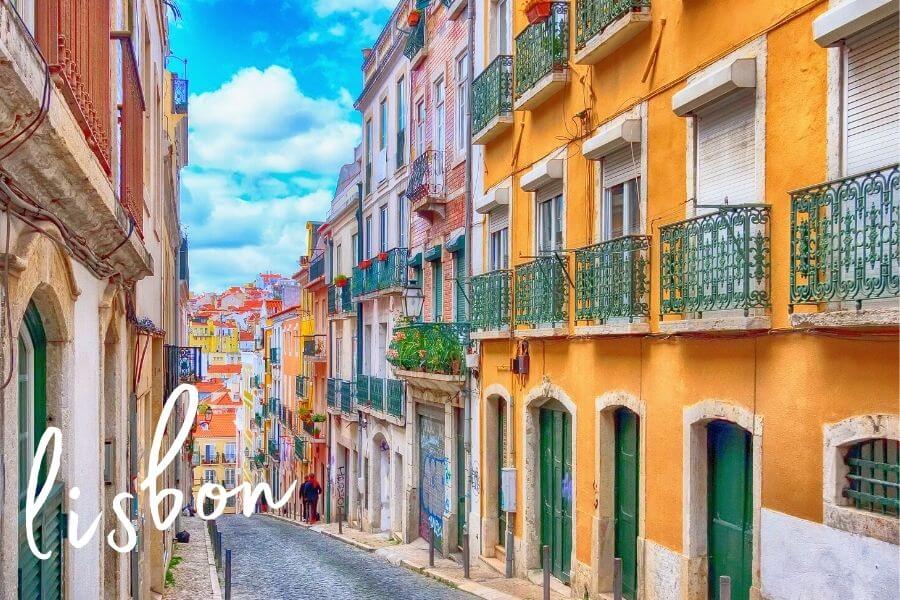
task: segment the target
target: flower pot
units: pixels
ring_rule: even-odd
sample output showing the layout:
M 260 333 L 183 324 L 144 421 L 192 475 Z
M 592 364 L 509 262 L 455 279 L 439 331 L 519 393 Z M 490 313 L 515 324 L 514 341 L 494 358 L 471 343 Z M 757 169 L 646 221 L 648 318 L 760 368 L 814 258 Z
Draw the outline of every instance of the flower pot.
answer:
M 378 255 L 378 260 L 382 262 L 386 262 L 388 259 L 388 253 L 386 252 L 380 252 Z
M 365 270 L 371 267 L 372 263 L 371 259 L 364 259 L 358 265 L 360 269 Z
M 535 24 L 543 22 L 549 18 L 551 9 L 551 1 L 533 0 L 528 6 L 526 10 L 526 15 L 530 24 Z
M 421 18 L 421 13 L 417 10 L 413 10 L 408 14 L 407 19 L 407 25 L 412 28 L 417 27 L 419 23 Z

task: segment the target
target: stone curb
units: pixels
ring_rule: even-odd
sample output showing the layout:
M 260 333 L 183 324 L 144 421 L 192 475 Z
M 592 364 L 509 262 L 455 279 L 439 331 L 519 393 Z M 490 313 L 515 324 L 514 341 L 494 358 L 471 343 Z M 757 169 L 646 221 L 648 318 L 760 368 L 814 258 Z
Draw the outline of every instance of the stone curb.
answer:
M 205 521 L 202 527 L 204 534 L 204 539 L 206 547 L 210 578 L 212 590 L 212 596 L 211 600 L 222 600 L 222 592 L 219 583 L 218 575 L 215 563 L 215 559 L 212 546 L 212 542 Z

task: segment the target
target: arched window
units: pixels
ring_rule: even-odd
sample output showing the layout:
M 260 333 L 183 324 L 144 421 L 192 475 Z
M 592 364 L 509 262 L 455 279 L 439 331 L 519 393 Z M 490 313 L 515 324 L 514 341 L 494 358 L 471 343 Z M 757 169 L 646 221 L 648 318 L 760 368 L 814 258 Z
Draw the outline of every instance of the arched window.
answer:
M 858 509 L 885 515 L 897 516 L 900 511 L 900 483 L 900 441 L 889 439 L 871 439 L 855 443 L 847 448 L 845 462 L 848 470 L 843 495 Z
M 34 451 L 46 428 L 47 413 L 46 388 L 46 336 L 40 316 L 33 303 L 28 304 L 18 341 L 18 442 L 19 492 L 19 507 L 24 510 L 27 483 L 34 459 Z

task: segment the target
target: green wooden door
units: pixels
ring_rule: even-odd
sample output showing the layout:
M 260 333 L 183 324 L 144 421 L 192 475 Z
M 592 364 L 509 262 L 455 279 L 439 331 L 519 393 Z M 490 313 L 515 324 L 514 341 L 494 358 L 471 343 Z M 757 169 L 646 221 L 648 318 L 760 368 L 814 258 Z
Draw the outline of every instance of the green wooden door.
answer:
M 572 445 L 571 418 L 569 414 L 560 410 L 540 409 L 541 494 L 541 544 L 550 546 L 551 573 L 562 581 L 568 583 L 570 579 L 572 540 L 572 493 L 573 489 L 572 468 Z
M 637 593 L 637 556 L 639 477 L 639 416 L 626 408 L 619 408 L 615 414 L 615 555 L 622 560 L 622 586 L 623 596 L 629 600 L 635 600 Z
M 731 577 L 732 600 L 748 600 L 751 581 L 752 544 L 752 458 L 750 433 L 730 422 L 714 421 L 708 425 L 708 543 L 710 599 L 719 600 L 719 576 Z
M 497 485 L 498 489 L 497 493 L 498 503 L 498 535 L 499 545 L 505 548 L 507 524 L 507 514 L 503 509 L 504 503 L 502 489 L 502 473 L 505 463 L 505 459 L 507 446 L 506 423 L 506 406 L 504 400 L 498 400 L 498 419 L 497 444 L 498 452 Z
M 464 291 L 465 287 L 466 272 L 465 257 L 465 250 L 462 248 L 454 253 L 454 257 L 455 283 L 454 287 L 455 299 L 455 320 L 461 323 L 466 321 L 466 299 Z

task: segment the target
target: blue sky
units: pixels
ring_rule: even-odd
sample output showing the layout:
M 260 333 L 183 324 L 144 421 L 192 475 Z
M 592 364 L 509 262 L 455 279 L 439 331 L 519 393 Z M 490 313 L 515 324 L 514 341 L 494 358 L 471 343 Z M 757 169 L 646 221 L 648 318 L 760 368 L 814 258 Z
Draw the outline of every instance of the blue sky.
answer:
M 358 118 L 351 104 L 361 89 L 361 50 L 374 42 L 397 0 L 179 0 L 182 18 L 172 24 L 171 49 L 176 56 L 187 59 L 190 84 L 190 164 L 183 173 L 182 218 L 190 240 L 191 286 L 193 291 L 214 290 L 252 280 L 258 271 L 292 273 L 305 242 L 305 221 L 323 218 L 329 206 L 340 165 L 350 161 L 359 138 Z M 181 63 L 172 59 L 168 67 L 180 73 Z

